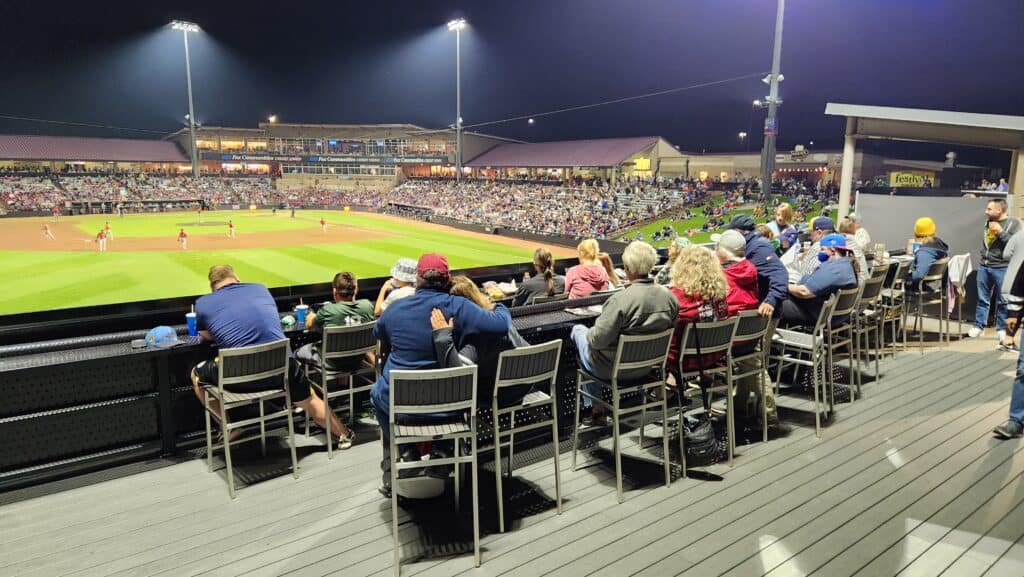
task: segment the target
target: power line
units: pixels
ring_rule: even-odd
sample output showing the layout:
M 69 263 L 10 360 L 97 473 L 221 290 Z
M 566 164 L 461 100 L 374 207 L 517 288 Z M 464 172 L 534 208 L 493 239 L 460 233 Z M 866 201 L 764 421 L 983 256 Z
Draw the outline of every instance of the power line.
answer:
M 691 85 L 626 97 L 543 112 L 528 114 L 502 119 L 466 125 L 463 125 L 463 129 L 481 127 L 527 119 L 547 116 L 581 110 L 616 104 L 701 88 L 754 78 L 764 77 L 765 72 L 758 72 L 730 78 Z M 443 132 L 450 129 L 423 131 L 423 134 L 430 133 Z
M 0 115 L 0 119 L 49 124 L 84 127 L 105 129 L 110 130 L 131 131 L 167 135 L 167 131 L 125 127 L 87 123 L 23 117 L 8 115 Z

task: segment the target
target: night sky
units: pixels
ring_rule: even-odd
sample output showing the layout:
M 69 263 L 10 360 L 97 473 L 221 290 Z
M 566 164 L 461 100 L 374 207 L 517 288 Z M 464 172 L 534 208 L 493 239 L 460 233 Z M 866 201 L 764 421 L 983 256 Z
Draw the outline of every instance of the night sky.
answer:
M 187 107 L 181 34 L 165 25 L 175 17 L 195 21 L 204 29 L 191 40 L 196 115 L 202 124 L 253 127 L 273 112 L 284 122 L 339 123 L 407 122 L 437 128 L 454 122 L 455 37 L 443 27 L 450 18 L 465 16 L 471 27 L 463 33 L 463 118 L 468 125 L 769 71 L 775 0 L 587 0 L 304 2 L 119 2 L 62 4 L 8 0 L 0 4 L 0 114 L 171 132 L 180 127 Z M 843 120 L 823 116 L 826 101 L 1024 115 L 1024 73 L 1020 45 L 1024 31 L 1024 0 L 788 0 L 783 51 L 779 149 L 814 140 L 817 149 L 841 147 Z M 751 111 L 750 101 L 768 94 L 760 79 L 747 80 L 589 110 L 487 126 L 479 131 L 532 141 L 660 134 L 687 151 L 758 150 L 762 111 Z M 75 128 L 0 119 L 0 132 L 155 137 L 151 134 Z M 739 130 L 752 134 L 747 146 L 737 140 Z

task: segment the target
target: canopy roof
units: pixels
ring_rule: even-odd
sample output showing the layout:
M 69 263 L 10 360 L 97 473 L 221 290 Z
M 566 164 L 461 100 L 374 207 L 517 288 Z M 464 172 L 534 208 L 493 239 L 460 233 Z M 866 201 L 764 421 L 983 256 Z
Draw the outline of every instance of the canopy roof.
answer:
M 1024 148 L 1024 117 L 1016 116 L 959 112 L 938 110 L 827 103 L 825 115 L 844 116 L 854 121 L 853 131 L 846 131 L 849 136 L 865 138 L 883 138 L 918 141 L 937 142 L 1003 149 L 1015 149 Z
M 70 161 L 127 162 L 188 162 L 189 158 L 184 153 L 173 141 L 156 140 L 21 135 L 0 135 L 0 160 Z
M 599 167 L 610 167 L 617 166 L 639 153 L 649 150 L 663 140 L 659 136 L 616 138 L 530 143 L 510 143 L 502 144 L 476 157 L 465 165 L 472 167 L 571 167 L 576 166 Z

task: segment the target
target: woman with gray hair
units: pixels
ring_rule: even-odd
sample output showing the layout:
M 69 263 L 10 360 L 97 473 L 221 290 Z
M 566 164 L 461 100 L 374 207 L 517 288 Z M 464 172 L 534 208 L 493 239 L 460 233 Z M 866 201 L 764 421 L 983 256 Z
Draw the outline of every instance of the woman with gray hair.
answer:
M 574 326 L 571 335 L 579 354 L 578 361 L 585 370 L 607 383 L 611 378 L 612 367 L 620 335 L 655 334 L 674 326 L 679 302 L 667 288 L 655 284 L 648 276 L 658 259 L 657 253 L 651 245 L 641 241 L 634 241 L 627 246 L 622 256 L 622 261 L 629 283 L 626 288 L 612 295 L 604 304 L 602 312 L 591 329 L 581 325 Z M 585 388 L 587 394 L 582 397 L 583 406 L 588 407 L 592 404 L 587 395 L 598 398 L 602 393 L 600 384 L 590 383 Z M 602 425 L 607 422 L 607 416 L 596 405 L 589 424 Z M 621 375 L 627 378 L 639 378 L 646 374 L 648 370 L 643 370 L 639 375 Z

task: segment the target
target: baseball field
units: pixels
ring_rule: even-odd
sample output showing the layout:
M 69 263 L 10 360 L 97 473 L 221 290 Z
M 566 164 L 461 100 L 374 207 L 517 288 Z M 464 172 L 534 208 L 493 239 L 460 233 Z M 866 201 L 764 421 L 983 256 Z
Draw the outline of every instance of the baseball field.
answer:
M 243 281 L 259 282 L 274 287 L 329 282 L 338 271 L 348 270 L 363 278 L 386 276 L 399 257 L 415 258 L 426 252 L 439 252 L 447 256 L 453 269 L 491 265 L 530 262 L 537 244 L 382 215 L 352 212 L 300 210 L 293 219 L 287 211 L 245 211 L 186 213 L 103 215 L 53 218 L 17 218 L 0 220 L 0 269 L 4 274 L 0 299 L 0 315 L 203 294 L 209 291 L 206 275 L 211 264 L 231 264 Z M 111 233 L 103 253 L 95 237 L 109 223 Z M 575 250 L 549 246 L 556 258 L 575 256 Z M 178 238 L 182 228 L 188 236 L 184 249 Z M 234 237 L 229 236 L 229 222 L 234 224 Z M 53 238 L 48 237 L 43 225 L 47 225 Z

